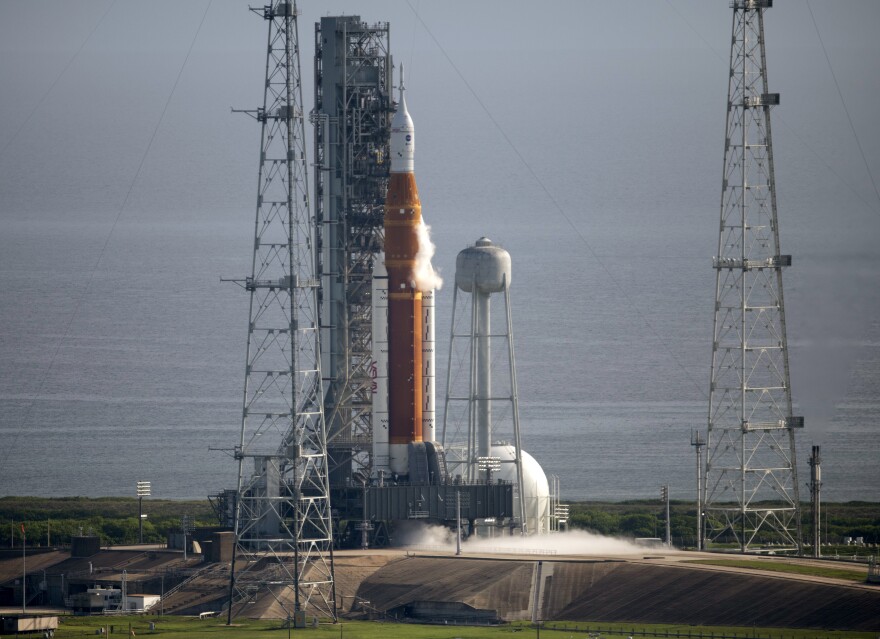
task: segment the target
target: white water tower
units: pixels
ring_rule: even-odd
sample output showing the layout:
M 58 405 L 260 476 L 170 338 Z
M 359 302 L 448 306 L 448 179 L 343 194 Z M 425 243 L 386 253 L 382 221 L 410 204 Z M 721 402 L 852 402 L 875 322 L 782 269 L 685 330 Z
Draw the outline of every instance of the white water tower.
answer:
M 521 449 L 518 398 L 509 296 L 511 277 L 511 258 L 507 251 L 482 236 L 475 244 L 461 251 L 457 257 L 443 430 L 442 436 L 451 475 L 458 474 L 466 481 L 508 481 L 516 485 L 513 517 L 521 522 L 523 534 L 550 532 L 549 486 L 546 476 L 537 461 Z M 492 320 L 491 297 L 500 293 L 503 299 L 501 313 Z M 512 436 L 512 442 L 499 441 L 498 434 Z M 496 425 L 503 420 L 505 427 L 496 433 Z

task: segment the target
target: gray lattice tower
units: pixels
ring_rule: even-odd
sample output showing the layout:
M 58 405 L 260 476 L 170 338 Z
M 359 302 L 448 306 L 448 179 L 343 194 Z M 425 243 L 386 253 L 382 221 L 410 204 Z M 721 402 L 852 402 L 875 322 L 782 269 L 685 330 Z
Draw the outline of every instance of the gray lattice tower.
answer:
M 780 254 L 770 124 L 770 107 L 779 104 L 779 94 L 768 93 L 763 22 L 764 10 L 772 5 L 772 0 L 734 0 L 724 167 L 718 252 L 713 261 L 716 272 L 716 296 L 709 408 L 705 491 L 706 543 L 733 541 L 744 552 L 756 543 L 773 542 L 801 550 L 801 540 L 794 428 L 803 426 L 803 418 L 792 416 L 782 279 L 782 268 L 791 264 L 791 256 Z
M 315 109 L 314 114 L 316 169 L 316 215 L 322 235 L 321 240 L 322 320 L 323 368 L 328 384 L 324 407 L 327 418 L 331 489 L 335 507 L 343 520 L 361 516 L 361 507 L 353 501 L 360 498 L 360 491 L 351 491 L 353 474 L 371 466 L 373 376 L 372 371 L 372 303 L 371 292 L 373 259 L 382 251 L 384 202 L 389 171 L 388 152 L 391 99 L 391 57 L 389 51 L 389 24 L 367 25 L 357 16 L 323 17 L 315 31 Z
M 315 243 L 316 231 L 310 215 L 304 142 L 304 122 L 300 78 L 296 3 L 278 2 L 253 11 L 263 16 L 269 26 L 264 106 L 250 113 L 261 123 L 261 141 L 252 274 L 244 282 L 251 297 L 240 443 L 234 453 L 240 464 L 235 523 L 236 542 L 231 582 L 229 618 L 243 610 L 243 606 L 271 595 L 289 616 L 304 610 L 336 619 L 332 555 L 332 530 L 320 355 Z

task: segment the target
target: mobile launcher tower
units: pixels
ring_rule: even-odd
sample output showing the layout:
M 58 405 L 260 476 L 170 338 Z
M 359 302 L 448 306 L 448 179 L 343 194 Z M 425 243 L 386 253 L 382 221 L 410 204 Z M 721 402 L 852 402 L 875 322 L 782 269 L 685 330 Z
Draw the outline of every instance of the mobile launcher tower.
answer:
M 368 25 L 357 16 L 323 17 L 315 30 L 315 107 L 312 117 L 315 135 L 315 217 L 318 234 L 321 323 L 321 359 L 324 376 L 330 487 L 337 547 L 388 544 L 392 521 L 424 520 L 450 525 L 458 519 L 457 502 L 461 504 L 460 518 L 470 522 L 491 520 L 520 522 L 514 511 L 514 483 L 450 475 L 446 468 L 444 453 L 435 436 L 433 291 L 417 290 L 409 274 L 417 248 L 421 209 L 414 173 L 414 130 L 403 97 L 402 76 L 399 103 L 393 101 L 388 23 Z

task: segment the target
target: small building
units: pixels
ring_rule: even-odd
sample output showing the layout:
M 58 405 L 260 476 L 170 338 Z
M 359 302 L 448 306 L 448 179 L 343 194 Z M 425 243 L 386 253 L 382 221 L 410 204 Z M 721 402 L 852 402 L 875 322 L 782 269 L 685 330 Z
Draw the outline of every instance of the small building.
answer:
M 159 595 L 147 594 L 137 594 L 135 595 L 126 595 L 124 602 L 124 610 L 132 612 L 144 612 L 149 610 L 160 603 L 161 598 Z
M 101 613 L 107 610 L 122 610 L 122 589 L 106 587 L 95 586 L 97 587 L 88 588 L 85 592 L 74 593 L 69 599 L 69 606 L 73 609 L 75 614 L 84 614 Z

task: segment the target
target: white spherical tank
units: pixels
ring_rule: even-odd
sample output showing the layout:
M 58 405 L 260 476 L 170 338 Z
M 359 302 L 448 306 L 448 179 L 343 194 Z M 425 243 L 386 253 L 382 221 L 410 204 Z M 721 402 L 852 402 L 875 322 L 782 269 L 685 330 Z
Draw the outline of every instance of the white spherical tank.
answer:
M 489 238 L 481 237 L 474 246 L 462 250 L 458 255 L 456 262 L 456 286 L 466 292 L 494 293 L 501 292 L 505 286 L 509 287 L 511 282 L 511 258 L 509 253 L 502 248 L 493 244 Z M 476 285 L 476 291 L 473 290 Z
M 527 451 L 522 451 L 523 489 L 525 504 L 525 515 L 528 534 L 545 534 L 550 532 L 550 493 L 549 484 L 546 475 L 538 462 Z M 491 455 L 500 459 L 502 463 L 500 470 L 493 473 L 493 477 L 507 482 L 516 483 L 515 447 L 509 444 L 494 444 L 491 449 Z M 514 495 L 514 512 L 519 514 L 519 495 Z

